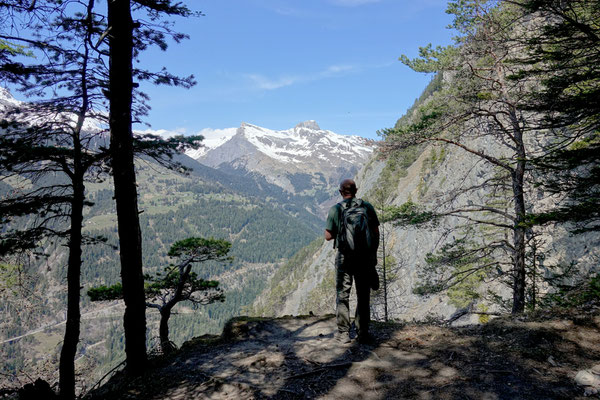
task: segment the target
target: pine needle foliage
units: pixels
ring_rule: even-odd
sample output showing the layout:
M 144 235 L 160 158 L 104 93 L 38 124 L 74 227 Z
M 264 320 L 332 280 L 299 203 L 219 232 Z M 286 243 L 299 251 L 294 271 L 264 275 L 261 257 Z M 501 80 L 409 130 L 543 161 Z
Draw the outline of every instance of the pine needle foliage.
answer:
M 225 297 L 218 281 L 201 279 L 193 269 L 194 265 L 206 262 L 229 262 L 233 259 L 228 254 L 231 248 L 231 243 L 221 239 L 192 237 L 174 243 L 167 254 L 179 262 L 172 264 L 153 275 L 146 274 L 144 290 L 146 301 L 146 306 L 157 309 L 161 315 L 159 331 L 161 348 L 165 353 L 174 350 L 175 346 L 169 339 L 169 333 L 168 322 L 174 307 L 181 302 L 188 302 L 194 307 L 224 301 Z M 101 286 L 89 289 L 87 293 L 92 301 L 102 301 L 123 299 L 123 290 L 121 282 L 110 286 Z

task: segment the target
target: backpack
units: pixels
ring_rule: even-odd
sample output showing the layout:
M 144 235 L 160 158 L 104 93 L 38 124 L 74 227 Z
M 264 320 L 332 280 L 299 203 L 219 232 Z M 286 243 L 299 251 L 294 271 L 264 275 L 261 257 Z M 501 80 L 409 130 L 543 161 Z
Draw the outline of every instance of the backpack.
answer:
M 340 252 L 344 254 L 353 254 L 366 256 L 371 254 L 376 247 L 375 239 L 371 231 L 366 207 L 361 199 L 352 199 L 352 201 L 337 203 L 341 211 L 340 216 L 340 224 L 336 244 Z

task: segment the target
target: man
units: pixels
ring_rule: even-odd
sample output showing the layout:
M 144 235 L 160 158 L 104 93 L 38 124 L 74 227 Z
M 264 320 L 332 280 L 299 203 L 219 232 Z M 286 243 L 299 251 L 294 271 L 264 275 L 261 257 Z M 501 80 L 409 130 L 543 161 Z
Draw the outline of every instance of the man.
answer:
M 336 274 L 336 291 L 337 295 L 336 302 L 337 328 L 336 339 L 343 343 L 349 343 L 351 340 L 349 336 L 350 327 L 349 306 L 349 300 L 353 279 L 355 282 L 357 297 L 357 306 L 355 314 L 355 326 L 357 331 L 359 343 L 368 343 L 372 341 L 369 334 L 370 310 L 370 287 L 373 282 L 374 268 L 376 261 L 376 252 L 379 241 L 379 222 L 375 211 L 372 205 L 355 197 L 357 190 L 355 182 L 351 179 L 347 179 L 341 182 L 339 191 L 344 200 L 330 208 L 325 229 L 325 239 L 329 241 L 335 238 L 334 247 L 338 249 L 335 260 Z M 340 248 L 340 243 L 343 221 L 344 210 L 352 207 L 364 207 L 368 221 L 369 230 L 373 237 L 371 250 L 358 252 Z

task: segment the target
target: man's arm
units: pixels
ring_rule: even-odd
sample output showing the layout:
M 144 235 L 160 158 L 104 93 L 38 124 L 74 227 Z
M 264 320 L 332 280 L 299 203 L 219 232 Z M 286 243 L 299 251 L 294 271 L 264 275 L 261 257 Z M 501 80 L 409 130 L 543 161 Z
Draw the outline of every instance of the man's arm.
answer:
M 329 209 L 324 235 L 326 242 L 336 238 L 337 232 L 337 218 L 339 217 L 339 213 L 337 206 L 333 206 Z
M 324 236 L 326 241 L 330 241 L 330 240 L 334 239 L 332 232 L 326 229 L 325 230 Z

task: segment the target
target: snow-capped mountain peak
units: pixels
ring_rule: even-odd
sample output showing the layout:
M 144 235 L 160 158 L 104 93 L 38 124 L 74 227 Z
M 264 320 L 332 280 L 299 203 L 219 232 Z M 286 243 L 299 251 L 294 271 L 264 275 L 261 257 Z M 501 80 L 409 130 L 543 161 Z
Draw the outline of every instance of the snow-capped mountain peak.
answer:
M 316 121 L 310 120 L 297 124 L 294 128 L 283 130 L 273 130 L 244 122 L 237 129 L 233 128 L 216 131 L 199 132 L 205 135 L 204 147 L 198 150 L 191 151 L 186 154 L 209 167 L 238 170 L 242 173 L 257 173 L 265 177 L 269 183 L 275 184 L 290 192 L 299 193 L 298 187 L 304 187 L 308 190 L 316 185 L 323 189 L 339 183 L 339 179 L 350 177 L 361 167 L 373 151 L 374 147 L 372 141 L 356 136 L 342 135 L 320 128 Z M 309 175 L 313 184 L 307 186 L 303 184 L 299 186 L 299 180 L 306 179 Z
M 251 146 L 253 150 L 280 162 L 287 163 L 302 164 L 311 160 L 344 159 L 350 163 L 364 158 L 373 151 L 372 146 L 368 140 L 357 136 L 340 135 L 330 131 L 321 129 L 314 119 L 300 123 L 291 129 L 277 131 L 244 122 L 236 130 L 232 128 L 216 131 L 199 132 L 205 136 L 202 149 L 190 151 L 187 155 L 211 166 L 217 166 L 221 162 L 233 162 L 231 151 L 226 151 L 222 159 L 208 155 L 226 144 L 230 147 L 235 144 L 240 145 L 241 141 L 245 142 L 244 148 Z
M 313 130 L 321 130 L 321 129 L 315 120 L 309 120 L 300 123 L 296 125 L 295 129 L 305 128 Z
M 7 88 L 0 87 L 0 110 L 5 110 L 7 106 L 12 107 L 18 106 L 22 103 L 21 102 L 15 99 Z
M 190 158 L 199 159 L 203 156 L 208 152 L 214 149 L 219 147 L 224 144 L 232 138 L 237 132 L 238 128 L 234 128 L 218 129 L 215 130 L 206 128 L 197 133 L 203 136 L 202 147 L 195 150 L 191 150 L 186 153 Z
M 8 89 L 0 86 L 0 113 L 6 116 L 8 112 L 12 112 L 11 118 L 15 118 L 21 122 L 31 123 L 33 125 L 38 124 L 43 121 L 46 123 L 51 123 L 56 122 L 58 126 L 63 127 L 65 123 L 69 123 L 75 126 L 77 122 L 77 115 L 73 113 L 62 112 L 57 114 L 53 110 L 49 111 L 41 107 L 36 107 L 34 103 L 29 103 L 17 100 Z M 103 130 L 103 125 L 107 121 L 102 121 L 98 118 L 87 117 L 84 122 L 83 127 L 83 134 L 89 133 L 96 135 L 99 131 Z

